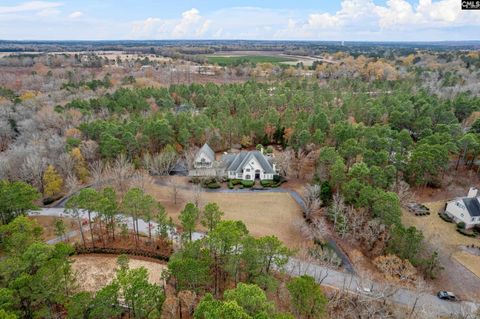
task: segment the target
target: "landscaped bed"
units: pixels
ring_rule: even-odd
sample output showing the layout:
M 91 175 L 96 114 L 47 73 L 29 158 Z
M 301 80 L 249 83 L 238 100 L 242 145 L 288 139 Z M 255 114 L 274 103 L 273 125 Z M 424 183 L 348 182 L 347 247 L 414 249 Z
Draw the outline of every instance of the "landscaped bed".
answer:
M 117 266 L 116 261 L 118 256 L 110 255 L 79 255 L 70 257 L 73 261 L 72 266 L 73 270 L 77 275 L 77 283 L 79 286 L 80 290 L 95 292 L 99 290 L 113 280 Z M 149 273 L 149 282 L 153 283 L 162 284 L 161 276 L 162 272 L 166 267 L 164 264 L 152 260 L 129 257 L 130 258 L 129 265 L 132 268 L 136 268 L 145 267 Z

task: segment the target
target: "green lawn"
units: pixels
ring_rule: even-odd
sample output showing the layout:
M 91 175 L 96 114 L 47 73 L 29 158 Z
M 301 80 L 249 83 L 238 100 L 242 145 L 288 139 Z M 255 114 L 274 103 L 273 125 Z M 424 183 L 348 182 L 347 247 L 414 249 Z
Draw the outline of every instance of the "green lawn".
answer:
M 275 56 L 252 55 L 248 56 L 233 56 L 229 57 L 223 56 L 208 56 L 207 58 L 210 63 L 217 64 L 223 66 L 239 65 L 241 64 L 250 63 L 254 64 L 259 63 L 279 63 L 284 62 L 295 61 L 295 59 L 285 57 Z

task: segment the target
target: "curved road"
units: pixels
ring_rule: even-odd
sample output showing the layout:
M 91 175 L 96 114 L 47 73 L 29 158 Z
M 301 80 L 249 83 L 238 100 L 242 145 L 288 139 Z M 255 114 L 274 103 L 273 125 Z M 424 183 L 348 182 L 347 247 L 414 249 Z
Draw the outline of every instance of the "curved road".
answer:
M 384 299 L 406 308 L 410 311 L 414 306 L 416 315 L 412 318 L 439 318 L 437 317 L 472 313 L 480 308 L 480 304 L 469 302 L 458 302 L 454 303 L 440 300 L 436 296 L 421 292 L 402 288 L 388 287 L 379 283 L 373 282 L 366 282 L 354 274 L 347 272 L 343 272 L 331 269 L 294 258 L 291 257 L 285 268 L 286 273 L 292 276 L 310 275 L 320 284 L 330 286 L 338 289 L 342 289 L 352 293 L 362 293 L 363 288 L 369 288 L 372 292 L 365 295 L 370 298 L 382 300 Z M 70 217 L 65 213 L 63 208 L 45 208 L 41 210 L 28 213 L 31 215 L 62 217 Z M 140 219 L 138 223 L 140 232 L 144 233 L 148 233 L 149 224 Z M 194 240 L 202 238 L 205 234 L 197 232 L 192 235 Z M 47 242 L 50 244 L 54 244 L 62 240 L 61 238 L 56 238 Z M 131 219 L 124 216 L 128 226 L 133 228 Z M 84 211 L 80 211 L 80 218 L 87 218 L 88 214 Z M 67 233 L 67 237 L 72 237 L 78 234 L 75 231 Z M 172 231 L 171 238 L 178 241 L 178 236 Z M 156 223 L 151 222 L 149 227 L 156 228 Z M 95 213 L 91 213 L 93 219 L 96 215 Z

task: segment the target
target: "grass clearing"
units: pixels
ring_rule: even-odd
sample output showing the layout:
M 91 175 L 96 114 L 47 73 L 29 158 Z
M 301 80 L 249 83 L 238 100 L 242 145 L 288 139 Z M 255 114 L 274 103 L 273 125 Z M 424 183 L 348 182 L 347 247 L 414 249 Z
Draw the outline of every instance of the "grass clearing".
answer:
M 218 204 L 221 210 L 225 212 L 224 220 L 240 220 L 244 222 L 252 235 L 257 237 L 269 235 L 275 235 L 287 245 L 292 248 L 300 247 L 305 241 L 296 225 L 298 221 L 302 221 L 302 214 L 301 209 L 292 197 L 287 193 L 263 193 L 259 192 L 245 193 L 233 193 L 203 192 L 201 195 L 201 202 L 200 206 L 204 206 L 207 202 L 214 202 Z M 178 216 L 187 202 L 194 202 L 194 193 L 185 189 L 179 192 L 176 206 L 173 202 L 171 187 L 153 184 L 149 184 L 146 190 L 165 206 L 167 213 L 173 218 L 175 223 L 179 224 Z M 202 229 L 199 224 L 199 229 Z
M 480 278 L 480 256 L 473 255 L 467 252 L 463 251 L 458 251 L 453 254 L 452 257 L 458 262 L 468 269 L 478 277 Z
M 96 292 L 111 282 L 115 278 L 117 265 L 116 262 L 118 256 L 90 255 L 78 255 L 72 257 L 72 269 L 76 274 L 79 287 L 83 291 Z M 140 259 L 134 259 L 130 256 L 129 266 L 133 269 L 143 267 L 147 269 L 150 277 L 148 279 L 150 283 L 162 284 L 161 275 L 166 266 L 157 262 Z
M 422 231 L 425 237 L 425 240 L 432 243 L 436 247 L 441 247 L 450 253 L 454 252 L 461 245 L 465 246 L 474 244 L 475 245 L 480 245 L 480 240 L 462 235 L 456 231 L 456 227 L 454 223 L 449 223 L 442 220 L 438 215 L 438 211 L 444 206 L 445 202 L 443 201 L 439 201 L 435 202 L 423 203 L 430 208 L 431 214 L 427 216 L 416 216 L 404 210 L 402 216 L 402 221 L 408 226 L 414 226 Z
M 217 64 L 221 66 L 226 66 L 239 65 L 249 63 L 253 64 L 262 63 L 271 63 L 276 64 L 284 62 L 292 62 L 297 60 L 291 58 L 280 56 L 251 55 L 247 55 L 243 56 L 207 56 L 208 63 Z

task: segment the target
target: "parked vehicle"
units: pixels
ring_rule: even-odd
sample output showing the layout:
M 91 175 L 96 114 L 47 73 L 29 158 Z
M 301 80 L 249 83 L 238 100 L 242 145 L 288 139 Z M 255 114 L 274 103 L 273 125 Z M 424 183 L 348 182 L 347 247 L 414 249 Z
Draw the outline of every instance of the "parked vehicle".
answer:
M 439 291 L 437 294 L 438 298 L 444 300 L 453 301 L 457 301 L 457 300 L 456 296 L 452 293 L 447 291 Z

